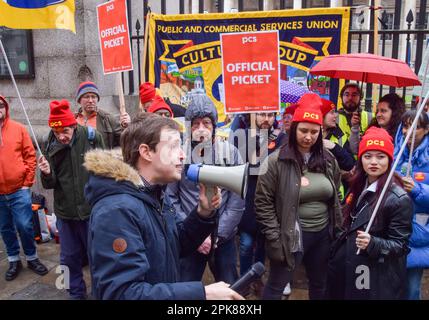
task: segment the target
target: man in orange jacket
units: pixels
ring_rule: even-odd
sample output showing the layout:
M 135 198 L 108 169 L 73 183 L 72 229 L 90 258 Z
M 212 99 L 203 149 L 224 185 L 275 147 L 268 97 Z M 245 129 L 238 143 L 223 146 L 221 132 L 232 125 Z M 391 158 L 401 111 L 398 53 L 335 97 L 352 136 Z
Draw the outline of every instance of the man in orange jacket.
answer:
M 20 248 L 16 233 L 15 226 L 19 233 L 28 268 L 40 275 L 48 273 L 47 269 L 39 260 L 37 256 L 34 240 L 34 233 L 32 220 L 31 197 L 31 193 L 30 188 L 33 184 L 35 179 L 36 159 L 35 151 L 30 136 L 23 125 L 9 118 L 9 105 L 3 96 L 0 96 L 0 229 L 1 235 L 6 247 L 9 263 L 9 267 L 5 275 L 5 280 L 10 281 L 16 278 L 22 268 L 19 254 Z

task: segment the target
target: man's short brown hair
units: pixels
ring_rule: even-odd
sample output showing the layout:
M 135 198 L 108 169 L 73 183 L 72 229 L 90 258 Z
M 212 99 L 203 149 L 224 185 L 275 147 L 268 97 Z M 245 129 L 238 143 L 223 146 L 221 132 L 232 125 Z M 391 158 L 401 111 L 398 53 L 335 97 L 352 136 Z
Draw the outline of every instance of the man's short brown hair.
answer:
M 360 99 L 364 98 L 363 97 L 363 94 L 361 89 L 357 83 L 348 83 L 344 85 L 341 90 L 340 93 L 341 99 L 346 89 L 352 87 L 356 88 L 360 95 Z
M 142 143 L 148 145 L 151 150 L 155 150 L 157 145 L 160 141 L 160 137 L 162 129 L 169 129 L 179 131 L 179 126 L 173 119 L 162 117 L 152 113 L 140 112 L 133 120 L 121 135 L 120 142 L 124 161 L 128 164 L 136 168 L 138 159 L 140 155 L 139 152 L 139 147 Z

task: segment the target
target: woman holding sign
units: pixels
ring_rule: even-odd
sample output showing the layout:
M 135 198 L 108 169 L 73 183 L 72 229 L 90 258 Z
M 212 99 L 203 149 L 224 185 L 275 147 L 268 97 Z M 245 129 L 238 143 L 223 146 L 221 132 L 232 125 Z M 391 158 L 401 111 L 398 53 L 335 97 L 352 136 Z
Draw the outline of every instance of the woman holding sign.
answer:
M 411 200 L 402 187 L 402 182 L 398 176 L 394 176 L 384 196 L 369 233 L 365 232 L 377 201 L 380 197 L 383 187 L 386 183 L 392 164 L 394 147 L 390 136 L 386 130 L 381 128 L 372 127 L 367 130 L 360 143 L 356 171 L 350 183 L 350 192 L 346 198 L 346 205 L 344 209 L 345 225 L 346 230 L 340 237 L 333 249 L 329 266 L 328 289 L 329 297 L 333 299 L 355 299 L 364 300 L 387 299 L 405 299 L 407 295 L 407 284 L 406 261 L 408 250 L 408 242 L 411 232 L 412 206 Z
M 289 142 L 268 157 L 267 172 L 259 177 L 256 189 L 255 208 L 257 220 L 265 237 L 266 253 L 270 261 L 270 271 L 263 295 L 263 299 L 280 299 L 286 284 L 291 281 L 294 269 L 303 261 L 309 281 L 309 299 L 325 299 L 329 250 L 333 239 L 342 222 L 339 199 L 340 175 L 338 165 L 333 155 L 323 147 L 321 126 L 323 122 L 321 110 L 322 100 L 317 94 L 309 93 L 302 96 L 294 113 L 289 135 Z

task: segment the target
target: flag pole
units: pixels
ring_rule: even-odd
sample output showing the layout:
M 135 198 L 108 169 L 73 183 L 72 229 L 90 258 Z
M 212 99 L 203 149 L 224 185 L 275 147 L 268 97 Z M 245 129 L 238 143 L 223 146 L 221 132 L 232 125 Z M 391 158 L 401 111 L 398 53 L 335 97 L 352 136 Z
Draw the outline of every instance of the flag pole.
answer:
M 374 41 L 374 45 L 373 54 L 378 55 L 379 30 L 378 25 L 379 21 L 378 20 L 379 14 L 380 0 L 375 0 L 374 6 L 373 11 L 374 9 L 374 36 L 373 34 Z M 377 84 L 374 84 L 373 88 L 372 105 L 372 112 L 376 112 L 377 100 L 377 96 L 378 86 Z M 379 100 L 382 96 L 378 97 Z
M 144 41 L 143 50 L 143 59 L 141 68 L 142 78 L 142 83 L 146 83 L 146 71 L 145 73 L 146 68 L 146 64 L 148 45 L 148 39 L 149 27 L 150 13 L 147 13 L 145 21 Z M 144 110 L 143 106 L 140 99 L 139 100 L 139 110 Z M 141 85 L 140 83 L 139 86 Z
M 8 59 L 4 48 L 2 40 L 0 34 L 0 47 L 7 65 L 11 78 L 15 88 L 21 105 L 28 124 L 30 129 L 31 135 L 33 136 L 36 147 L 39 153 L 42 154 L 40 147 L 37 141 L 37 138 L 35 134 L 24 105 L 17 85 L 14 76 Z
M 118 72 L 116 75 L 116 84 L 117 92 L 119 97 L 119 101 L 120 113 L 122 115 L 126 113 L 125 104 L 124 93 L 123 89 L 122 76 L 122 72 Z
M 143 54 L 142 68 L 141 73 L 142 71 L 142 81 L 143 83 L 146 82 L 146 72 L 145 74 L 146 67 L 146 63 L 148 47 L 149 30 L 150 14 L 149 12 L 146 17 L 146 21 L 144 35 Z

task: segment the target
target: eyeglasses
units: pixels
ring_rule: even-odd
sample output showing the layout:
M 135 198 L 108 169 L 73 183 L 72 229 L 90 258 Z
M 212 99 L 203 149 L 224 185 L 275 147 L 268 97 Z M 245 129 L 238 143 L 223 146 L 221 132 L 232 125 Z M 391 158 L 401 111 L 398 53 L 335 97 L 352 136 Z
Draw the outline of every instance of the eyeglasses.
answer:
M 351 96 L 353 98 L 360 97 L 360 94 L 358 93 L 351 93 L 353 94 L 348 93 L 344 93 L 343 96 L 344 97 L 349 97 Z
M 98 96 L 96 95 L 85 95 L 81 97 L 83 98 L 82 99 L 90 100 L 90 99 L 94 100 L 98 100 Z
M 276 117 L 275 116 L 275 114 L 273 113 L 256 113 L 257 116 L 265 118 L 265 117 L 270 118 Z

